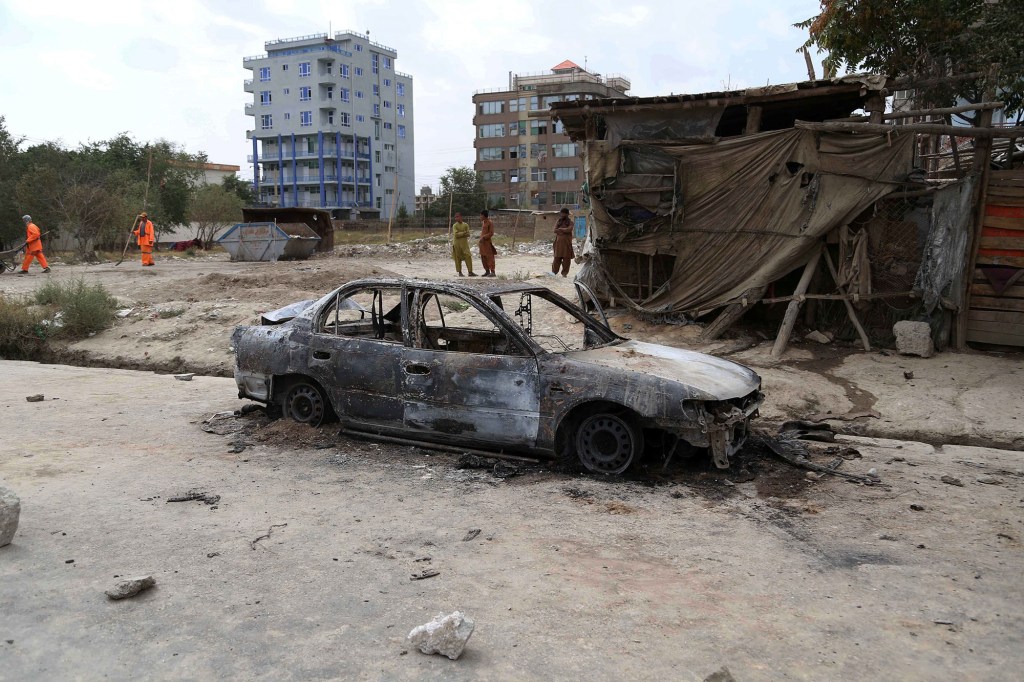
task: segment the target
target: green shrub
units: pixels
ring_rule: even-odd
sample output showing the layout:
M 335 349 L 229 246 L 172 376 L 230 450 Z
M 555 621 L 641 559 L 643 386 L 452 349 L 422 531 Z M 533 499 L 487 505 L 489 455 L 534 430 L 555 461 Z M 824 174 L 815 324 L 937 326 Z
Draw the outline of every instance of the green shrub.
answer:
M 69 338 L 80 338 L 107 328 L 112 324 L 117 306 L 116 299 L 108 293 L 100 283 L 86 283 L 82 277 L 63 282 L 50 280 L 37 289 L 34 295 L 36 303 L 53 308 L 55 319 L 59 312 L 60 324 L 57 332 L 61 336 Z
M 46 336 L 42 321 L 43 317 L 40 311 L 30 309 L 24 299 L 7 297 L 0 293 L 0 358 L 11 359 L 35 359 L 45 345 Z
M 170 309 L 162 309 L 157 312 L 157 316 L 162 319 L 172 318 L 180 316 L 186 312 L 186 308 L 172 308 Z

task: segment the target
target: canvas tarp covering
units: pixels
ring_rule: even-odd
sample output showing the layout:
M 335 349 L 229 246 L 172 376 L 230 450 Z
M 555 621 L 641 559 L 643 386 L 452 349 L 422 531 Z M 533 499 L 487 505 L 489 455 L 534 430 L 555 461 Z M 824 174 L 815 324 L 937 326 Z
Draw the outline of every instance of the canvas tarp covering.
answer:
M 649 312 L 705 312 L 738 299 L 747 290 L 766 285 L 803 264 L 818 241 L 831 230 L 845 224 L 905 180 L 911 166 L 913 135 L 842 134 L 789 129 L 722 140 L 714 144 L 678 146 L 671 143 L 611 146 L 600 142 L 587 145 L 587 162 L 597 252 L 580 276 L 598 290 L 622 300 L 623 292 L 615 287 L 616 274 L 605 267 L 601 253 L 609 250 L 649 255 L 675 256 L 673 270 L 665 283 L 644 300 L 631 300 L 634 307 Z
M 969 177 L 935 192 L 931 210 L 931 224 L 914 287 L 922 296 L 925 312 L 931 314 L 944 297 L 954 308 L 962 305 L 965 256 L 971 234 L 975 177 Z

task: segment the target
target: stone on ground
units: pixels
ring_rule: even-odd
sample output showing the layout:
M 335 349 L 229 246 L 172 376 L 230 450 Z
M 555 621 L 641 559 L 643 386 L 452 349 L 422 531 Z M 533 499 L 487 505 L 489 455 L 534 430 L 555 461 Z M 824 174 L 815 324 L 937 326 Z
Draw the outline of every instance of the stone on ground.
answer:
M 10 489 L 0 484 L 0 548 L 11 543 L 17 530 L 20 514 L 20 501 L 17 495 Z
M 893 328 L 898 352 L 905 355 L 914 355 L 927 358 L 933 356 L 935 351 L 931 335 L 931 329 L 929 323 L 904 320 L 896 323 Z
M 408 635 L 408 642 L 426 654 L 442 654 L 452 660 L 457 660 L 462 653 L 475 627 L 474 621 L 458 610 L 448 615 L 440 614 L 430 622 L 415 628 Z
M 154 586 L 155 582 L 154 576 L 142 576 L 144 577 L 133 578 L 120 580 L 113 588 L 105 591 L 105 594 L 112 600 L 118 600 L 134 596 L 141 592 Z

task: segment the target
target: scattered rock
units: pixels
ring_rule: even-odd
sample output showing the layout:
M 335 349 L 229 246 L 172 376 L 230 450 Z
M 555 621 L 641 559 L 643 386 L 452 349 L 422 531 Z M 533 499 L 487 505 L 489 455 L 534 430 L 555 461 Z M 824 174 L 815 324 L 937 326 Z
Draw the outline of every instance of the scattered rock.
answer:
M 44 400 L 44 394 L 36 394 L 34 395 L 26 396 L 26 402 L 40 402 Z
M 976 477 L 976 482 L 988 485 L 999 485 L 1003 484 L 1003 480 L 995 477 L 986 475 Z
M 470 529 L 462 539 L 464 541 L 470 541 L 474 539 L 481 533 L 481 529 L 475 528 L 477 529 Z
M 943 475 L 940 479 L 943 483 L 960 487 L 964 486 L 963 482 L 959 479 L 948 475 Z
M 416 647 L 424 654 L 441 654 L 452 660 L 458 659 L 461 655 L 475 628 L 475 622 L 458 610 L 448 615 L 440 614 L 429 623 L 413 628 L 407 637 L 409 644 Z
M 419 573 L 415 573 L 410 576 L 410 580 L 415 581 L 431 578 L 441 574 L 439 571 L 431 569 L 425 569 Z
M 893 328 L 898 352 L 904 355 L 914 355 L 927 358 L 932 357 L 935 351 L 932 339 L 930 325 L 925 322 L 918 322 L 906 320 L 895 323 Z
M 805 340 L 812 341 L 822 344 L 828 344 L 832 342 L 832 339 L 828 336 L 819 331 L 815 330 L 805 335 L 804 338 Z
M 128 308 L 124 309 L 121 309 L 116 312 L 116 316 L 119 318 L 125 318 L 132 314 L 134 308 Z
M 105 595 L 112 600 L 118 600 L 132 597 L 147 589 L 152 588 L 155 584 L 155 580 L 153 576 L 145 576 L 137 578 L 125 579 L 120 580 L 113 588 L 105 591 Z
M 904 370 L 903 375 L 906 380 L 910 380 L 914 379 L 914 372 L 912 371 L 905 371 Z
M 922 511 L 924 510 L 924 506 L 919 504 L 910 504 L 910 509 L 914 511 Z
M 191 381 L 195 375 L 192 373 L 188 373 L 186 374 L 182 374 L 174 375 L 174 379 L 181 381 Z
M 4 486 L 0 485 L 0 547 L 6 546 L 12 542 L 18 527 L 20 512 L 20 500 L 16 494 L 10 489 Z
M 208 505 L 216 505 L 220 499 L 219 495 L 208 494 L 202 491 L 191 490 L 181 495 L 171 497 L 166 500 L 167 503 L 176 502 L 201 501 Z
M 735 682 L 735 679 L 727 667 L 723 666 L 722 668 L 704 678 L 703 682 Z

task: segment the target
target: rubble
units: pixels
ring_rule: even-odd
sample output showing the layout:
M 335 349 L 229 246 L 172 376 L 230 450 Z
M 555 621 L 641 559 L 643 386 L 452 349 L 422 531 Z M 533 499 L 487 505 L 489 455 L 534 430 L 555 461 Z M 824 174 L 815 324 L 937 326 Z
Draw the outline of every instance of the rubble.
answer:
M 804 336 L 804 340 L 812 341 L 816 342 L 820 344 L 828 344 L 832 342 L 832 339 L 828 336 L 820 331 L 814 330 Z
M 475 624 L 473 620 L 459 611 L 455 611 L 448 615 L 440 614 L 429 623 L 413 628 L 407 637 L 409 644 L 416 647 L 424 654 L 441 654 L 452 660 L 458 659 L 462 653 L 475 628 Z
M 928 323 L 905 320 L 896 323 L 893 328 L 898 352 L 904 355 L 914 355 L 927 358 L 934 356 L 935 350 L 931 335 L 931 329 Z
M 143 576 L 141 577 L 120 580 L 113 588 L 105 591 L 108 598 L 112 600 L 118 600 L 132 597 L 154 586 L 156 579 L 152 576 Z
M 40 402 L 44 400 L 44 394 L 33 394 L 35 395 L 26 396 L 26 402 Z
M 20 500 L 16 494 L 10 489 L 0 484 L 0 548 L 11 543 L 17 530 L 20 516 Z

